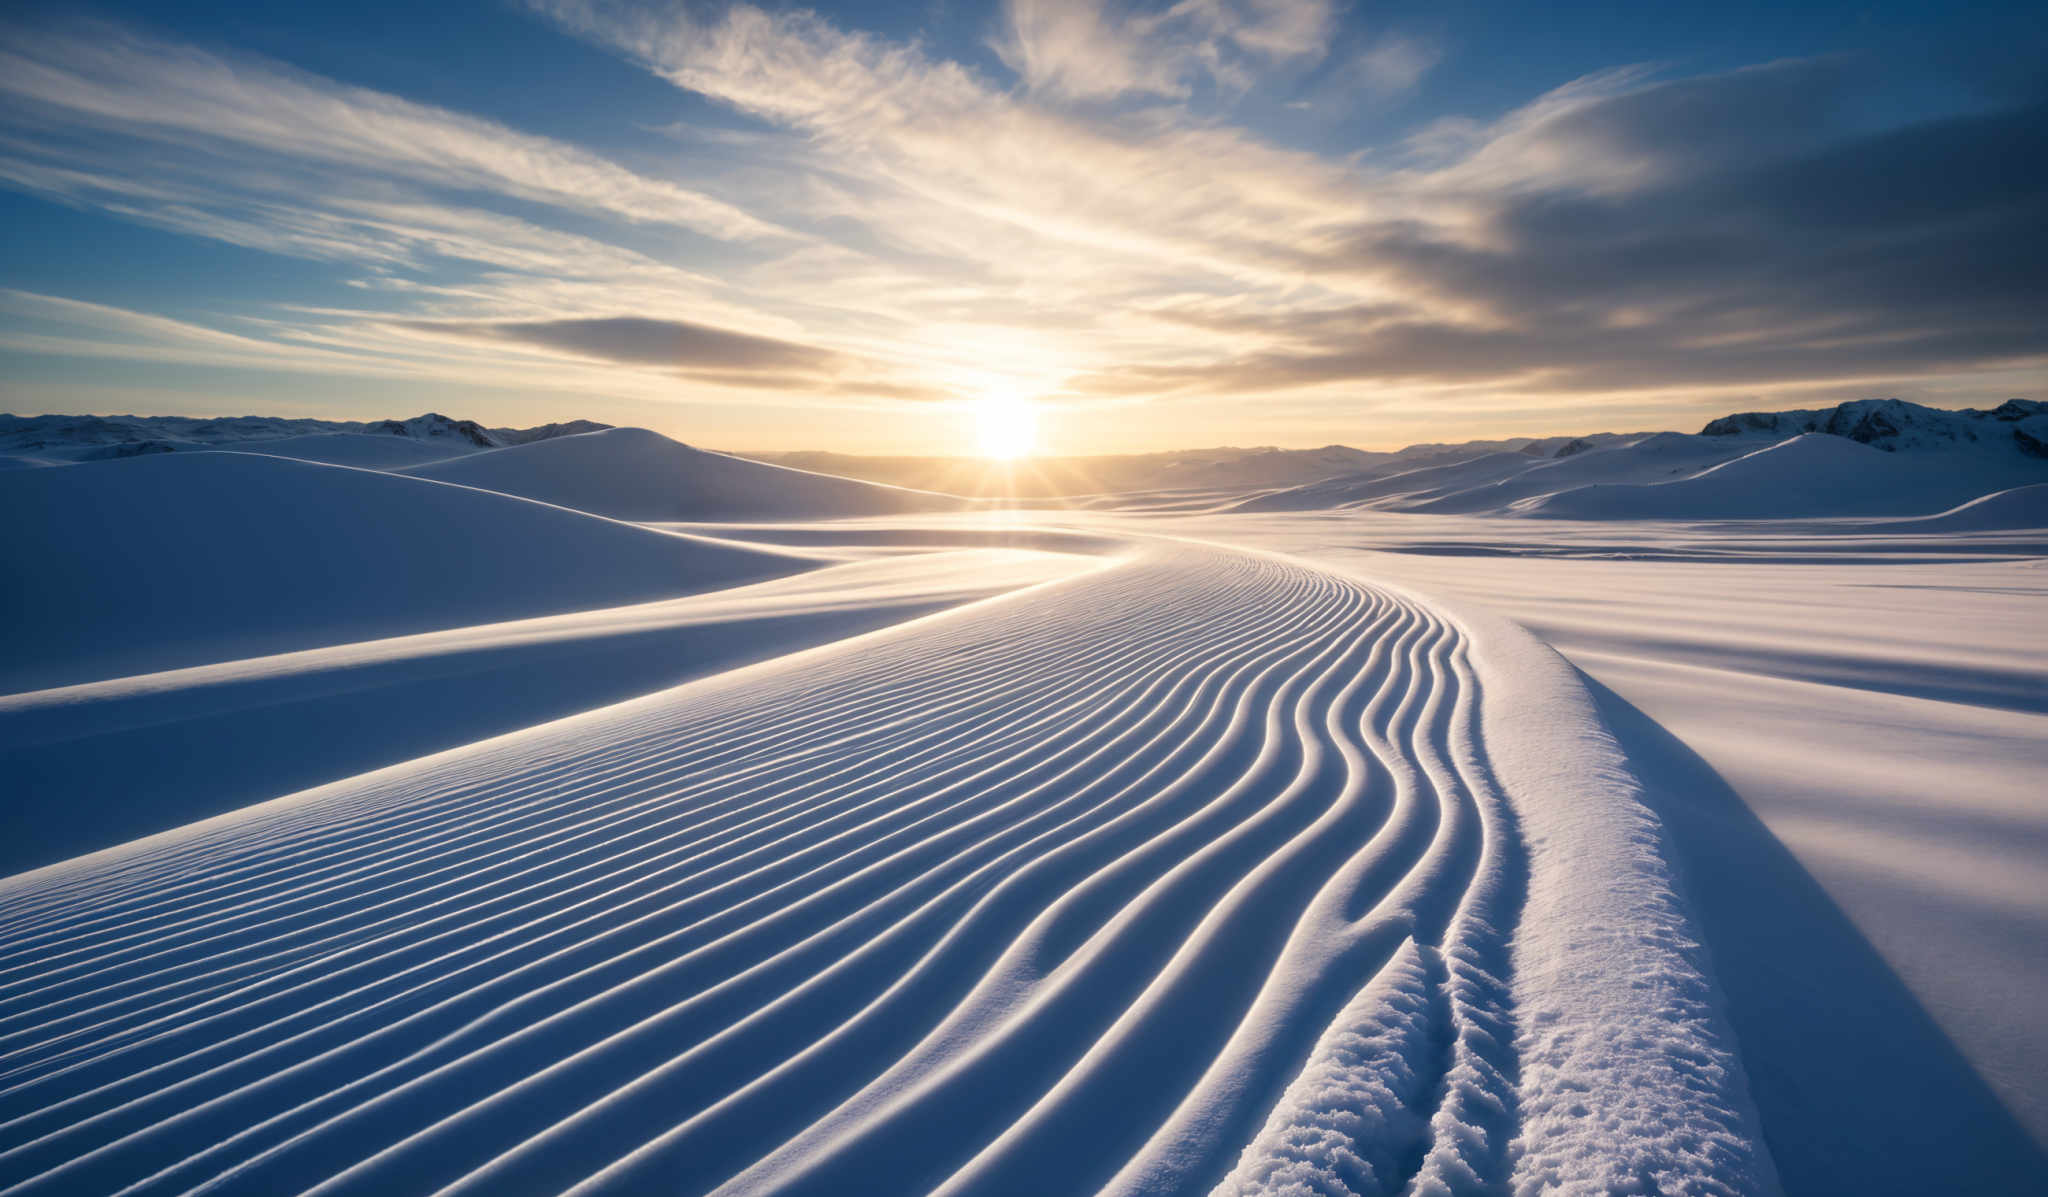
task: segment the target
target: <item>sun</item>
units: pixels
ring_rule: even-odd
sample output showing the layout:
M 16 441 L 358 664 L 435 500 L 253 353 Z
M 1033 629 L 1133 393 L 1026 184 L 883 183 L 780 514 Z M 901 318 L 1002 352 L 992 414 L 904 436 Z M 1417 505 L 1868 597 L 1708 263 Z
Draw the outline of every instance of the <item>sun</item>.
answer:
M 1029 456 L 1035 447 L 1037 432 L 1037 412 L 1028 400 L 1010 396 L 990 396 L 979 400 L 973 405 L 976 439 L 980 453 L 985 457 L 997 460 L 1016 460 Z

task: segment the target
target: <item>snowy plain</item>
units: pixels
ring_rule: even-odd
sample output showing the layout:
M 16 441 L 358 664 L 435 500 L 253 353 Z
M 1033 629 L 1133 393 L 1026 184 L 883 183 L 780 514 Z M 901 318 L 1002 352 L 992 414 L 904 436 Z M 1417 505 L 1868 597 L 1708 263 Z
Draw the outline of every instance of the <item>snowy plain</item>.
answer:
M 1892 451 L 1815 427 L 1829 412 L 1710 437 L 1664 434 L 1372 461 L 1330 482 L 1240 488 L 1211 460 L 1198 487 L 1012 509 L 755 464 L 623 429 L 486 446 L 437 416 L 401 451 L 334 429 L 65 464 L 60 456 L 0 474 L 12 522 L 0 768 L 17 786 L 0 891 L 0 1184 L 22 1192 L 732 1192 L 1900 1193 L 2029 1191 L 2048 1173 L 2048 808 L 2039 791 L 2048 727 L 2048 472 L 2000 439 L 2032 410 L 1967 423 L 1881 404 L 1849 413 Z

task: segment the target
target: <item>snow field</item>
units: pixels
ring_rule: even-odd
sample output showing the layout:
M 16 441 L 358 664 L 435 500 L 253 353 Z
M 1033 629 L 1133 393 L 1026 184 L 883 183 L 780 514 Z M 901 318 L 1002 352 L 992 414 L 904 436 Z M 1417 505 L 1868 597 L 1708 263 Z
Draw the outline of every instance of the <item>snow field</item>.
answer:
M 1611 753 L 1561 668 L 1491 674 L 1465 627 L 1402 595 L 1275 556 L 1151 543 L 1111 567 L 321 787 L 4 883 L 0 907 L 0 1180 L 21 1192 L 216 1191 L 1116 1192 L 1267 1191 L 1313 1174 L 1358 1191 L 1462 1191 L 1565 1179 L 1697 1176 L 1701 1192 L 1770 1191 L 1773 1181 L 1647 814 L 1615 754 L 1589 784 L 1585 754 Z M 1371 1117 L 1333 1114 L 1330 1094 L 1371 1093 Z

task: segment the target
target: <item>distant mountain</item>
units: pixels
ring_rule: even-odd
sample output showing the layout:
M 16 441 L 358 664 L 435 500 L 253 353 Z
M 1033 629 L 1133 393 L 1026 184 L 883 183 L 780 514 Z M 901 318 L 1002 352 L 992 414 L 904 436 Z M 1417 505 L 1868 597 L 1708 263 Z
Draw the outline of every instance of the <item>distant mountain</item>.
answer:
M 503 446 L 513 446 L 562 437 L 607 430 L 614 426 L 587 420 L 562 421 L 525 429 L 497 428 L 488 431 Z
M 1393 456 L 1335 445 L 1314 449 L 1218 448 L 1131 455 L 1040 457 L 1010 464 L 965 457 L 884 457 L 821 452 L 747 453 L 752 460 L 903 487 L 961 495 L 1035 499 L 1166 491 L 1210 491 L 1233 492 L 1295 485 L 1367 467 Z
M 1735 414 L 1710 421 L 1697 436 L 1672 432 L 1412 448 L 1369 467 L 1296 487 L 1248 495 L 1230 509 L 1248 512 L 1347 509 L 1444 514 L 1504 514 L 1552 518 L 1689 520 L 1928 516 L 2013 487 L 2017 496 L 1955 517 L 1959 524 L 2030 518 L 2038 503 L 2033 487 L 2048 482 L 2048 404 L 2015 399 L 1989 411 L 1946 411 L 1889 398 L 1846 402 L 1829 409 Z
M 1994 410 L 1940 410 L 1889 397 L 1848 401 L 1828 409 L 1738 413 L 1713 420 L 1702 429 L 1701 436 L 1735 436 L 1783 438 L 1806 433 L 1819 433 L 1843 438 L 1889 452 L 1950 450 L 1982 446 L 2005 446 L 2030 455 L 2048 457 L 2048 403 L 2012 398 Z
M 697 450 L 644 430 L 619 430 L 581 419 L 526 429 L 490 428 L 437 414 L 365 423 L 260 417 L 0 416 L 0 468 L 148 456 L 200 449 L 225 449 L 435 477 L 625 519 L 678 521 L 791 518 L 958 508 L 957 497 L 997 497 L 1031 506 L 1260 511 L 1355 509 L 1422 513 L 1600 518 L 1918 517 L 1948 510 L 1994 492 L 2048 483 L 2048 403 L 2015 398 L 1989 410 L 1942 410 L 1891 398 L 1872 398 L 1817 409 L 1737 413 L 1710 420 L 1699 433 L 1608 433 L 1414 445 L 1389 453 L 1336 445 L 1307 449 L 1231 447 L 1131 455 L 1045 458 L 1009 463 L 962 457 L 871 457 L 819 452 L 730 455 Z M 2039 500 L 2026 496 L 1957 519 L 2017 518 Z
M 455 420 L 437 413 L 428 413 L 408 420 L 384 420 L 369 425 L 361 430 L 368 434 L 398 436 L 421 440 L 442 439 L 456 439 L 477 448 L 500 448 L 506 443 L 472 420 Z
M 0 465 L 42 465 L 130 457 L 198 449 L 234 448 L 329 463 L 385 467 L 605 429 L 610 426 L 582 419 L 527 429 L 486 428 L 471 420 L 460 420 L 432 412 L 409 419 L 360 422 L 249 416 L 217 418 L 66 415 L 17 416 L 0 414 Z M 363 437 L 397 438 L 437 452 L 380 447 L 380 443 L 362 444 Z
M 1752 451 L 1684 477 L 1656 483 L 1591 483 L 1526 499 L 1511 508 L 1518 514 L 1557 518 L 1706 520 L 1927 515 L 1948 510 L 1996 488 L 1975 468 L 1953 468 L 1946 455 L 1890 454 L 1842 436 L 1810 431 L 1771 441 Z

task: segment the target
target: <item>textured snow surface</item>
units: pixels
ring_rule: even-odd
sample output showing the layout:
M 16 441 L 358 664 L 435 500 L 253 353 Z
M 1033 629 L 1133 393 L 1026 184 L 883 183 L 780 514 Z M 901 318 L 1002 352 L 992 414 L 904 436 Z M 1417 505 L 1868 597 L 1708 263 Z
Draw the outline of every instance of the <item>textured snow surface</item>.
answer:
M 2048 520 L 2017 530 L 1926 532 L 1917 521 L 1806 521 L 1735 526 L 1342 515 L 1150 521 L 1189 534 L 1278 548 L 1513 616 L 1597 682 L 1596 700 L 1660 818 L 1734 1026 L 1775 1163 L 1791 1193 L 2012 1192 L 2048 1172 L 2048 1021 L 2041 1016 L 2048 975 L 2048 810 L 2039 784 L 2048 729 Z
M 2047 711 L 2037 486 L 1986 482 L 2039 469 L 2009 435 L 1988 473 L 1969 433 L 2024 426 L 2030 406 L 1930 425 L 1904 404 L 1828 415 L 1845 430 L 1583 438 L 1449 460 L 1389 460 L 1280 502 L 1330 510 L 1198 515 L 1231 497 L 1144 497 L 1127 513 L 954 511 L 955 500 L 712 455 L 633 429 L 555 437 L 406 468 L 372 433 L 302 430 L 307 451 L 396 471 L 185 448 L 0 474 L 12 650 L 0 675 L 0 762 L 22 848 L 1 865 L 0 910 L 0 1188 L 10 1192 L 1646 1194 L 2022 1192 L 2048 1165 L 2027 1132 L 2047 1114 L 2039 748 Z M 1755 523 L 1480 518 L 1464 515 L 1644 495 L 1667 516 Z M 431 420 L 390 445 L 469 435 Z
M 882 556 L 705 594 L 365 641 L 0 696 L 0 775 L 8 779 L 12 836 L 0 841 L 0 875 L 69 858 L 276 796 L 671 686 L 687 680 L 828 642 L 1095 565 L 1096 558 L 1009 549 L 962 549 Z
M 1488 652 L 1543 652 L 1501 628 L 1480 635 L 1412 598 L 1280 557 L 1142 541 L 1085 574 L 317 788 L 13 879 L 0 892 L 0 1027 L 10 1054 L 0 1106 L 0 1178 L 26 1192 L 179 1191 L 212 1182 L 233 1191 L 847 1191 L 1084 1192 L 1256 1191 L 1312 1169 L 1385 1190 L 1461 1192 L 1686 1178 L 1671 1191 L 1768 1192 L 1773 1187 L 1708 981 L 1699 970 L 1650 818 L 1563 666 L 1517 672 L 1512 716 L 1544 745 L 1498 755 Z

